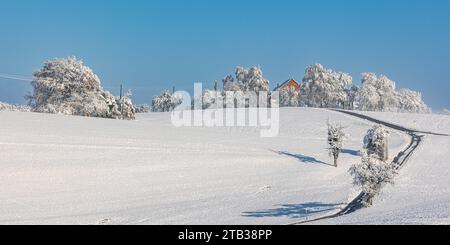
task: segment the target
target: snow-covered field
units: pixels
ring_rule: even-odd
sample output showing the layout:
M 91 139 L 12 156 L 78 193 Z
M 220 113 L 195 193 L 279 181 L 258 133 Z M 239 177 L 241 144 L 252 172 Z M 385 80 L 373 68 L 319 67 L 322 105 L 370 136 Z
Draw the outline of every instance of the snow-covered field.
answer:
M 259 139 L 259 130 L 246 128 L 174 128 L 170 122 L 170 114 L 156 113 L 140 115 L 137 121 L 126 121 L 16 112 L 0 112 L 0 197 L 0 224 L 257 224 L 283 224 L 330 212 L 338 208 L 356 194 L 347 171 L 350 165 L 359 159 L 356 152 L 360 149 L 362 139 L 369 125 L 361 121 L 336 113 L 315 109 L 283 109 L 281 113 L 281 130 L 278 138 Z M 333 162 L 326 152 L 326 119 L 344 124 L 348 135 L 345 152 L 341 159 L 342 165 L 337 169 L 328 165 Z M 399 151 L 406 142 L 403 135 L 392 134 L 391 154 Z
M 421 147 L 417 150 L 408 163 L 401 171 L 394 186 L 387 186 L 371 208 L 362 210 L 352 214 L 338 218 L 317 222 L 317 224 L 450 224 L 450 137 L 427 135 L 424 139 Z M 427 131 L 432 131 L 436 133 L 450 134 L 450 116 L 440 115 L 430 115 L 366 112 L 365 114 L 375 118 L 405 126 L 416 130 Z
M 385 121 L 394 123 L 414 130 L 430 132 L 445 134 L 450 134 L 450 115 L 430 114 L 399 113 L 383 112 L 359 112 L 362 114 L 379 119 Z

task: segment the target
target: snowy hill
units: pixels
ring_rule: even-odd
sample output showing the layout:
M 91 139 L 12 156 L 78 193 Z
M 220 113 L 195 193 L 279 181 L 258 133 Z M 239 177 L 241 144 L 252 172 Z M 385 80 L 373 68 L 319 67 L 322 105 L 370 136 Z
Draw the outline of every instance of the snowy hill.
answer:
M 401 171 L 394 186 L 387 186 L 378 199 L 373 207 L 343 217 L 317 222 L 319 224 L 446 224 L 450 224 L 450 189 L 449 185 L 450 165 L 450 136 L 425 135 L 425 137 L 421 147 L 417 150 L 408 163 Z M 443 134 L 450 134 L 450 116 L 442 115 L 400 114 L 396 113 L 380 113 L 366 112 L 365 114 L 376 118 L 382 120 L 405 126 L 415 130 L 426 131 L 431 131 Z
M 333 213 L 358 194 L 347 171 L 350 165 L 360 160 L 357 151 L 361 148 L 363 136 L 372 124 L 346 115 L 319 109 L 289 108 L 281 110 L 281 127 L 279 137 L 265 139 L 259 138 L 259 130 L 246 128 L 174 128 L 170 122 L 170 115 L 165 113 L 141 114 L 136 121 L 123 121 L 43 114 L 12 112 L 0 112 L 0 149 L 1 153 L 0 192 L 3 200 L 0 204 L 0 224 L 285 224 Z M 439 147 L 448 146 L 448 139 L 428 137 L 421 150 L 401 173 L 396 186 L 386 188 L 381 201 L 375 207 L 335 221 L 345 223 L 386 222 L 376 210 L 380 208 L 390 208 L 394 211 L 401 210 L 406 203 L 413 203 L 413 208 L 419 208 L 421 203 L 430 204 L 432 198 L 440 198 L 435 204 L 447 210 L 448 197 L 445 179 L 437 179 L 448 173 L 448 167 L 443 161 L 448 158 L 448 151 Z M 330 167 L 333 161 L 326 152 L 327 120 L 341 122 L 348 134 L 339 168 Z M 408 138 L 400 132 L 392 132 L 390 142 L 392 158 L 408 144 Z M 431 186 L 426 185 L 429 174 L 436 183 Z M 394 204 L 388 203 L 387 197 L 392 197 Z M 434 205 L 430 211 L 436 215 Z

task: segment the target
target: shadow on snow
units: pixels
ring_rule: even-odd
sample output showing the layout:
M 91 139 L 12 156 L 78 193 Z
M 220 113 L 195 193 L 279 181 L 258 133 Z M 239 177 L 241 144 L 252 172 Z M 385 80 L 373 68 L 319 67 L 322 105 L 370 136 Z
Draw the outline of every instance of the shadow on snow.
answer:
M 267 210 L 247 212 L 242 213 L 242 216 L 247 217 L 263 218 L 264 217 L 287 217 L 292 219 L 305 218 L 317 214 L 321 213 L 335 210 L 340 208 L 344 204 L 327 204 L 316 202 L 310 202 L 312 203 L 296 204 L 289 204 L 283 205 L 279 208 Z
M 326 163 L 322 161 L 320 161 L 313 157 L 307 156 L 300 154 L 296 154 L 285 151 L 272 151 L 280 155 L 288 156 L 296 159 L 304 163 L 322 164 L 330 166 L 333 166 L 330 164 Z
M 361 156 L 361 155 L 360 151 L 358 151 L 350 149 L 343 149 L 342 148 L 341 153 L 346 154 L 352 155 L 355 156 Z

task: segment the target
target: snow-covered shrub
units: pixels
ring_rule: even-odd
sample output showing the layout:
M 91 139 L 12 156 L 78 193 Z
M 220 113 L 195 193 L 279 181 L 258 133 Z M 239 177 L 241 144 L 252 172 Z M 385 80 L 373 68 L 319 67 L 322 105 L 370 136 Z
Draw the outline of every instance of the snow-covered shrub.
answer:
M 349 173 L 353 176 L 354 185 L 362 188 L 362 191 L 368 195 L 368 197 L 365 204 L 368 206 L 372 206 L 373 199 L 379 192 L 383 184 L 389 183 L 392 184 L 394 183 L 394 178 L 397 172 L 393 164 L 384 162 L 363 150 L 361 162 L 354 165 L 349 169 Z
M 140 104 L 142 105 L 136 105 L 135 108 L 136 113 L 149 113 L 151 111 L 151 107 L 149 105 L 145 104 Z
M 283 107 L 298 107 L 300 104 L 300 92 L 295 89 L 296 88 L 290 87 L 289 88 L 283 89 L 281 90 L 279 94 L 280 98 L 280 106 Z
M 0 111 L 10 111 L 25 112 L 29 112 L 31 111 L 31 107 L 23 105 L 11 105 L 6 103 L 0 102 Z
M 363 148 L 364 148 L 368 155 L 373 156 L 377 158 L 382 161 L 387 161 L 389 157 L 388 149 L 388 145 L 389 131 L 384 127 L 380 125 L 375 125 L 372 129 L 368 130 L 368 131 L 364 139 L 364 144 Z
M 331 124 L 328 121 L 328 133 L 327 142 L 329 146 L 329 153 L 334 159 L 334 166 L 338 168 L 338 159 L 343 147 L 343 143 L 345 136 L 345 135 L 343 131 L 343 127 L 339 125 L 335 125 Z
M 27 96 L 30 105 L 35 112 L 51 113 L 94 117 L 113 118 L 121 118 L 130 119 L 134 118 L 132 110 L 127 111 L 127 115 L 121 115 L 118 103 L 119 98 L 114 97 L 112 94 L 102 88 L 100 80 L 89 67 L 85 66 L 82 61 L 72 57 L 65 59 L 56 59 L 46 62 L 42 68 L 34 73 L 33 81 L 31 84 L 33 88 L 33 95 Z M 131 100 L 127 99 L 127 106 L 133 107 Z
M 347 102 L 348 99 L 347 90 L 352 84 L 352 78 L 349 74 L 336 72 L 330 69 L 325 69 L 320 63 L 307 68 L 301 86 L 302 93 L 301 100 L 302 104 L 312 107 L 327 108 L 343 108 Z
M 398 93 L 398 99 L 399 111 L 402 112 L 423 113 L 429 113 L 431 112 L 430 108 L 426 105 L 422 99 L 422 96 L 420 92 L 413 91 L 408 89 L 401 89 Z
M 155 96 L 153 99 L 152 104 L 152 111 L 157 112 L 169 112 L 174 110 L 177 106 L 182 104 L 183 100 L 178 94 L 174 94 L 169 91 L 163 91 L 159 96 Z

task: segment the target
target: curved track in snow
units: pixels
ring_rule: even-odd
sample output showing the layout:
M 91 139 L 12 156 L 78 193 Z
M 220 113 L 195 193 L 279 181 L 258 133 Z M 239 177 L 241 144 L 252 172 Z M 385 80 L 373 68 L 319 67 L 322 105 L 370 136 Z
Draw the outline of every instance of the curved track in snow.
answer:
M 410 129 L 391 123 L 382 121 L 368 116 L 353 112 L 349 111 L 341 110 L 331 110 L 333 111 L 346 114 L 352 116 L 378 124 L 382 125 L 389 128 L 403 132 L 407 134 L 411 137 L 410 143 L 406 149 L 402 151 L 394 158 L 393 163 L 396 167 L 397 170 L 400 170 L 407 162 L 414 152 L 420 145 L 424 136 L 418 134 L 424 134 L 440 136 L 450 136 L 450 135 L 430 132 L 417 131 Z M 294 223 L 289 225 L 297 225 L 309 223 L 322 220 L 335 218 L 355 212 L 363 208 L 364 207 L 364 203 L 367 199 L 368 195 L 362 192 L 354 199 L 341 210 L 335 214 L 325 216 L 305 221 L 299 222 Z

